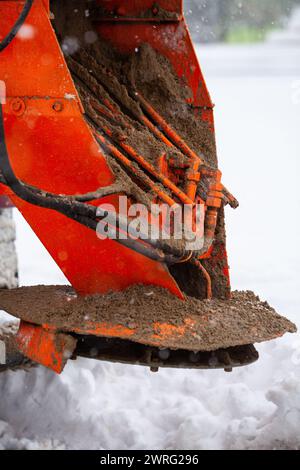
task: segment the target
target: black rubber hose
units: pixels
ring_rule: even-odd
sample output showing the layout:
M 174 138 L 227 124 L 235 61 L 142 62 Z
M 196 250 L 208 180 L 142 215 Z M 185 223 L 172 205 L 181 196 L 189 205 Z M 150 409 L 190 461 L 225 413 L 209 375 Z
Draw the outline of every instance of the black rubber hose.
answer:
M 34 0 L 26 0 L 24 7 L 19 17 L 13 27 L 8 34 L 0 43 L 0 52 L 2 52 L 13 40 L 23 25 L 32 7 L 33 3 Z

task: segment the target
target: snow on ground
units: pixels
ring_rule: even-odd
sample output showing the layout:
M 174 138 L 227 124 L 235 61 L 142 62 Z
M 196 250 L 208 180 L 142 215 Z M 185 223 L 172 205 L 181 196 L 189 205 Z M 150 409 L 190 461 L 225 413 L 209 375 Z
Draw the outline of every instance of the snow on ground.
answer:
M 26 372 L 0 374 L 0 448 L 163 449 L 177 449 L 300 448 L 300 334 L 281 339 L 258 347 L 262 359 L 255 365 L 226 374 L 221 371 L 206 371 L 161 370 L 158 374 L 151 374 L 147 369 L 85 360 L 70 361 L 61 377 L 40 367 Z M 209 46 L 197 48 L 216 107 L 216 122 L 220 160 L 226 184 L 241 201 L 238 211 L 227 210 L 228 239 L 233 287 L 241 289 L 253 289 L 300 326 L 299 283 L 299 223 L 297 219 L 299 200 L 297 180 L 299 173 L 300 63 L 298 50 L 266 46 L 237 47 Z M 18 240 L 17 245 L 20 262 L 21 284 L 65 282 L 63 277 L 21 218 L 17 215 Z

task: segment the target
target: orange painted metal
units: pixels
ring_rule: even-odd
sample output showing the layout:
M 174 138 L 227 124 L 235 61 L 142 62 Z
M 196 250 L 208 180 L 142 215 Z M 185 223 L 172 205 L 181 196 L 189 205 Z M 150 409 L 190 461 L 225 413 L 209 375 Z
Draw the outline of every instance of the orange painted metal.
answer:
M 145 116 L 143 116 L 142 115 L 141 120 L 151 132 L 169 147 L 173 147 L 173 145 L 169 139 Z
M 114 178 L 96 141 L 82 114 L 82 106 L 75 87 L 48 17 L 48 12 L 42 0 L 36 0 L 26 22 L 32 29 L 32 38 L 22 38 L 17 36 L 1 54 L 0 67 L 0 79 L 6 83 L 7 99 L 3 107 L 6 142 L 10 159 L 15 172 L 19 178 L 29 184 L 57 194 L 83 194 L 111 184 Z M 11 192 L 3 187 L 3 193 L 8 194 L 24 216 L 75 289 L 81 294 L 104 293 L 110 290 L 121 290 L 133 284 L 141 283 L 159 285 L 168 289 L 175 295 L 182 298 L 180 290 L 165 265 L 147 258 L 111 240 L 99 240 L 94 232 L 54 211 L 32 206 L 15 197 Z M 0 37 L 6 36 L 19 14 L 22 1 L 0 1 Z M 117 205 L 116 199 L 112 196 L 102 200 Z
M 65 334 L 47 330 L 46 328 L 21 321 L 18 333 L 16 337 L 16 342 L 20 352 L 33 361 L 53 370 L 57 373 L 61 373 L 68 359 L 71 357 L 76 346 L 76 340 L 70 336 Z
M 150 340 L 152 345 L 159 346 L 166 344 L 165 341 L 178 339 L 178 337 L 183 337 L 187 332 L 190 328 L 194 326 L 195 322 L 192 318 L 186 318 L 183 325 L 178 326 L 169 324 L 170 323 L 165 323 L 155 322 L 154 327 L 155 333 L 152 335 Z
M 195 198 L 197 187 L 197 182 L 199 182 L 200 174 L 197 170 L 200 164 L 200 160 L 199 159 L 190 167 L 194 169 L 188 173 L 187 177 L 188 181 L 187 188 L 187 194 L 180 190 L 170 179 L 166 177 L 163 171 L 159 172 L 141 155 L 138 154 L 131 146 L 126 143 L 126 136 L 118 136 L 118 143 L 122 149 L 126 152 L 147 171 L 155 177 L 159 181 L 173 192 L 183 204 L 193 204 Z M 91 102 L 93 106 L 99 113 L 112 119 L 117 118 L 120 114 L 113 103 L 107 99 L 103 100 L 103 103 L 107 106 L 108 110 L 102 106 L 93 98 Z M 175 147 L 156 126 L 145 116 L 141 116 L 141 121 L 165 144 L 170 147 Z M 113 138 L 113 132 L 108 128 L 103 123 L 101 129 L 108 137 Z M 154 192 L 160 191 L 157 187 Z
M 199 161 L 199 165 L 203 163 L 199 155 L 196 154 L 184 141 L 176 132 L 155 110 L 144 98 L 138 90 L 137 97 L 145 111 L 147 112 L 156 123 L 158 127 L 162 128 L 162 129 L 171 141 L 186 155 L 193 160 Z
M 117 325 L 110 323 L 98 323 L 86 322 L 83 328 L 74 328 L 73 332 L 80 334 L 97 336 L 102 337 L 117 338 L 128 339 L 130 340 L 137 330 L 133 329 L 127 328 L 122 325 Z M 45 324 L 44 327 L 45 329 Z
M 189 333 L 196 323 L 193 318 L 185 318 L 183 325 L 173 325 L 169 323 L 154 322 L 153 328 L 148 331 L 139 330 L 138 328 L 127 328 L 121 325 L 116 325 L 108 323 L 96 324 L 92 323 L 88 323 L 82 328 L 74 328 L 75 333 L 84 335 L 88 334 L 101 337 L 106 336 L 112 338 L 121 338 L 125 340 L 131 340 L 139 343 L 164 349 L 169 347 L 171 343 L 175 344 L 178 339 L 184 340 L 185 337 L 188 337 Z M 45 328 L 48 328 L 48 325 L 44 325 Z
M 193 201 L 195 200 L 198 186 L 201 176 L 199 169 L 201 163 L 199 159 L 192 159 L 186 175 L 186 191 L 188 195 Z
M 140 92 L 137 92 L 137 97 L 145 111 L 149 114 L 158 127 L 162 129 L 168 137 L 167 141 L 168 143 L 172 142 L 187 156 L 191 159 L 190 166 L 186 176 L 186 192 L 189 198 L 193 201 L 195 201 L 196 194 L 197 190 L 197 186 L 200 180 L 200 175 L 199 168 L 203 163 L 201 157 L 194 152 L 176 132 L 155 110 L 144 98 Z
M 194 259 L 193 262 L 193 263 L 202 273 L 206 281 L 207 289 L 207 299 L 210 300 L 212 299 L 212 283 L 211 278 L 208 272 L 204 267 L 199 260 Z
M 29 345 L 28 350 L 30 357 L 26 351 L 26 345 L 21 351 L 32 359 L 37 361 L 37 353 L 42 358 L 48 354 L 51 349 L 52 338 L 57 335 L 66 336 L 64 331 L 75 333 L 79 335 L 91 335 L 100 337 L 117 338 L 128 340 L 147 345 L 163 348 L 169 347 L 171 342 L 175 342 L 180 336 L 181 340 L 188 336 L 190 330 L 194 327 L 196 323 L 195 319 L 187 317 L 182 325 L 173 325 L 170 323 L 155 322 L 149 331 L 141 329 L 137 326 L 131 328 L 108 322 L 99 323 L 86 321 L 85 324 L 79 327 L 75 326 L 66 326 L 67 330 L 63 329 L 58 329 L 51 324 L 45 324 L 37 326 L 22 321 L 22 325 L 19 334 L 19 342 L 27 344 L 29 339 Z M 54 360 L 48 358 L 46 366 L 51 368 L 57 362 L 58 356 L 56 351 Z M 43 337 L 45 337 L 48 345 L 44 347 Z M 35 353 L 35 359 L 32 358 Z M 63 363 L 59 362 L 60 366 Z

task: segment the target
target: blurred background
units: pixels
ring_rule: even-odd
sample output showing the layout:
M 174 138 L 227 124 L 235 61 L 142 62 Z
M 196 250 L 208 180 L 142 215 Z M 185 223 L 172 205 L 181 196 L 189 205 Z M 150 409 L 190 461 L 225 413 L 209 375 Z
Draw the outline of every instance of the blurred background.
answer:
M 286 26 L 295 7 L 300 6 L 300 0 L 249 0 L 245 1 L 237 0 L 185 0 L 185 13 L 188 20 L 193 38 L 196 42 L 216 42 L 220 41 L 229 43 L 252 42 L 264 40 L 269 32 Z M 300 15 L 299 9 L 297 14 Z

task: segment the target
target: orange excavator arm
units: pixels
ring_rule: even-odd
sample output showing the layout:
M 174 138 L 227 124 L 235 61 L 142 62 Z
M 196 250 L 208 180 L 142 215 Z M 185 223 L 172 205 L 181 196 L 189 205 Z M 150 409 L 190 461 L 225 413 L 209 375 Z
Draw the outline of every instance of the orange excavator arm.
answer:
M 20 290 L 0 294 L 0 306 L 22 319 L 16 340 L 19 350 L 31 359 L 61 373 L 68 357 L 78 354 L 89 356 L 89 351 L 97 349 L 99 358 L 148 365 L 156 370 L 157 365 L 229 368 L 250 363 L 257 359 L 257 353 L 249 345 L 253 336 L 246 335 L 244 341 L 233 335 L 225 345 L 217 339 L 210 347 L 211 316 L 204 301 L 210 300 L 219 312 L 221 301 L 230 318 L 227 327 L 232 332 L 231 296 L 224 221 L 224 205 L 238 207 L 238 202 L 223 185 L 216 154 L 213 107 L 184 18 L 182 0 L 98 0 L 92 1 L 2 0 L 0 7 L 0 189 L 20 211 L 69 281 L 74 290 Z M 147 207 L 145 218 L 152 228 L 166 229 L 161 217 L 150 219 L 149 205 L 175 213 L 170 240 L 152 236 L 152 231 L 135 238 L 132 229 L 124 219 L 121 196 L 126 196 L 125 210 L 129 212 L 137 202 Z M 184 233 L 187 225 L 197 227 L 199 207 L 201 215 L 199 231 L 201 243 L 191 247 L 186 241 L 176 242 L 174 232 L 179 225 Z M 117 313 L 123 293 L 131 292 L 137 308 L 126 305 L 120 318 Z M 117 311 L 108 318 L 103 307 L 109 298 Z M 99 237 L 98 228 L 105 221 L 108 237 Z M 148 296 L 153 308 L 142 310 L 144 295 Z M 187 218 L 176 219 L 176 211 L 187 209 Z M 186 295 L 199 299 L 198 309 Z M 160 305 L 156 295 L 162 296 L 161 305 L 164 315 L 159 316 Z M 140 286 L 150 290 L 135 296 Z M 72 309 L 78 308 L 80 315 L 72 318 Z M 12 299 L 12 295 L 19 300 L 17 309 Z M 43 310 L 44 299 L 49 308 L 48 313 Z M 91 320 L 89 308 L 96 313 Z M 277 337 L 282 332 L 276 330 L 272 336 Z M 214 348 L 222 350 L 216 356 Z

